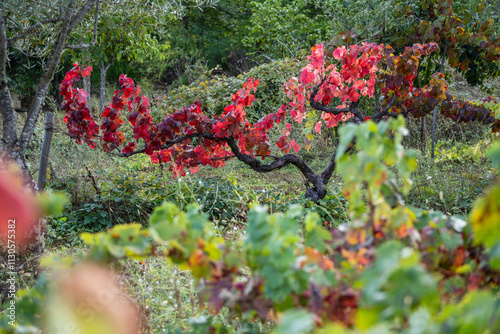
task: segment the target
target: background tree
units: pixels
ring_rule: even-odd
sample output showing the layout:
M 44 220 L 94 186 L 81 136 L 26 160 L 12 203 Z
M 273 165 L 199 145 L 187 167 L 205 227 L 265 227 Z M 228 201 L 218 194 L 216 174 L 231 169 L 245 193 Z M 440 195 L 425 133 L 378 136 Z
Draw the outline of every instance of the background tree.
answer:
M 486 1 L 480 1 L 472 3 L 458 1 L 444 0 L 435 2 L 426 0 L 418 2 L 402 2 L 396 7 L 403 19 L 413 23 L 401 32 L 397 38 L 393 37 L 392 41 L 398 45 L 407 42 L 406 40 L 427 42 L 432 41 L 438 43 L 441 48 L 441 67 L 439 71 L 443 72 L 443 67 L 446 59 L 449 66 L 456 69 L 472 87 L 478 85 L 483 86 L 486 80 L 497 77 L 499 73 L 498 61 L 500 57 L 500 36 L 494 27 L 492 18 L 481 15 L 485 11 Z M 431 157 L 434 158 L 435 135 L 436 118 L 438 106 L 433 111 L 431 151 Z M 428 67 L 437 65 L 429 63 Z M 486 13 L 492 12 L 489 9 Z
M 50 84 L 60 62 L 63 52 L 70 48 L 75 49 L 88 47 L 95 43 L 97 35 L 97 23 L 100 0 L 89 0 L 85 2 L 71 0 L 67 2 L 62 1 L 50 4 L 36 1 L 25 2 L 13 1 L 6 1 L 1 4 L 0 20 L 0 107 L 3 121 L 2 132 L 1 151 L 22 167 L 25 184 L 32 185 L 32 179 L 25 162 L 24 152 L 30 141 Z M 26 39 L 43 28 L 42 41 L 50 40 L 54 42 L 43 45 L 49 54 L 39 81 L 20 134 L 18 136 L 18 119 L 13 108 L 6 69 L 9 63 L 9 49 L 16 48 L 22 49 L 27 44 L 28 49 L 32 48 L 39 49 L 42 44 L 34 40 Z M 69 42 L 76 27 L 85 19 L 93 20 L 93 42 L 84 44 L 73 44 Z M 93 10 L 93 18 L 89 17 Z
M 145 78 L 156 87 L 162 90 L 172 90 L 179 86 L 199 81 L 208 73 L 221 74 L 228 76 L 237 75 L 249 70 L 254 63 L 247 53 L 253 51 L 242 43 L 250 17 L 251 17 L 250 2 L 246 1 L 222 1 L 213 5 L 209 5 L 199 8 L 192 6 L 186 8 L 182 17 L 176 17 L 170 21 L 163 37 L 169 48 L 165 61 L 159 62 L 154 59 L 145 59 L 143 63 L 134 62 L 125 68 L 126 72 L 144 81 Z M 115 74 L 117 79 L 122 71 Z
M 329 25 L 328 21 L 316 5 L 304 0 L 283 1 L 275 0 L 266 0 L 264 1 L 255 1 L 251 3 L 252 15 L 243 42 L 247 46 L 255 50 L 254 54 L 268 61 L 288 57 L 298 57 L 300 50 L 307 52 L 309 46 L 324 40 L 329 39 L 333 36 L 332 31 L 328 29 Z
M 101 11 L 99 23 L 99 33 L 95 45 L 79 54 L 75 54 L 76 59 L 83 57 L 83 63 L 87 64 L 91 62 L 97 64 L 100 72 L 99 106 L 100 110 L 104 110 L 106 83 L 106 74 L 110 66 L 116 61 L 123 59 L 142 62 L 147 58 L 153 58 L 157 61 L 165 60 L 165 52 L 169 46 L 164 42 L 159 42 L 156 36 L 166 36 L 165 27 L 172 19 L 172 8 L 168 6 L 160 6 L 159 3 L 152 2 L 147 5 L 126 2 L 120 6 L 105 4 L 101 7 Z M 85 76 L 84 81 L 84 87 L 90 97 L 90 76 Z M 88 40 L 92 37 L 88 33 L 83 39 Z

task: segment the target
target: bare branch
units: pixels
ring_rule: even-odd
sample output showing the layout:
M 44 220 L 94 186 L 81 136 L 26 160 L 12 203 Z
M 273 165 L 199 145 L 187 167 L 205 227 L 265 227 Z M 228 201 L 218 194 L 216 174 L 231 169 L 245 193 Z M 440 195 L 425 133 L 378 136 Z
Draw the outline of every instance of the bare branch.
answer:
M 268 164 L 263 164 L 256 158 L 247 154 L 242 154 L 235 139 L 231 137 L 228 138 L 222 138 L 229 146 L 231 150 L 236 157 L 254 170 L 258 172 L 265 173 L 273 171 L 273 170 L 282 168 L 290 164 L 296 166 L 309 181 L 313 184 L 317 182 L 318 177 L 302 158 L 300 156 L 289 154 L 282 156 L 276 159 L 272 162 Z
M 392 100 L 391 101 L 381 112 L 383 113 L 387 113 L 394 104 L 396 100 L 396 96 L 394 95 Z
M 289 49 L 287 45 L 286 45 L 278 39 L 275 39 L 288 50 L 292 57 L 292 58 L 297 59 L 297 58 L 293 52 Z
M 49 9 L 53 10 L 57 12 L 61 12 L 61 8 L 58 8 L 51 6 L 48 4 L 35 0 L 31 0 L 32 2 L 40 5 Z
M 166 142 L 164 145 L 162 145 L 161 149 L 167 149 L 171 147 L 176 144 L 180 143 L 188 139 L 197 138 L 205 138 L 217 140 L 220 140 L 220 138 L 216 138 L 211 134 L 204 132 L 200 132 L 202 133 L 197 133 L 180 137 L 177 138 Z M 123 152 L 116 153 L 114 152 L 110 154 L 121 157 L 128 157 L 139 154 L 145 153 L 146 149 L 147 148 L 143 148 L 143 149 L 132 151 L 134 152 L 128 153 L 121 153 Z M 119 149 L 115 144 L 115 149 L 119 150 Z
M 71 18 L 71 21 L 69 27 L 69 31 L 72 31 L 80 22 L 90 11 L 94 5 L 95 3 L 99 4 L 99 0 L 88 0 L 86 4 L 80 8 L 76 14 Z
M 89 48 L 96 44 L 97 42 L 97 31 L 99 12 L 99 8 L 100 0 L 97 0 L 95 12 L 94 22 L 93 33 L 93 41 L 90 43 L 81 44 L 77 45 L 72 45 L 68 43 L 65 44 L 65 48 L 72 49 L 84 49 Z
M 311 97 L 310 105 L 311 103 L 311 107 L 312 107 L 315 109 L 336 115 L 341 114 L 339 113 L 349 112 L 350 110 L 350 108 L 349 107 L 343 108 L 334 108 L 322 105 L 321 103 L 315 102 Z
M 387 112 L 390 110 L 390 109 L 394 104 L 396 100 L 396 95 L 394 95 L 393 98 L 389 104 L 382 110 L 376 114 L 372 117 L 372 120 L 376 122 L 380 120 L 383 116 L 397 117 L 397 114 Z
M 315 101 L 314 98 L 318 92 L 319 89 L 321 85 L 325 82 L 326 78 L 324 78 L 321 82 L 321 83 L 317 85 L 313 91 L 310 96 L 310 104 L 314 109 L 337 115 L 344 112 L 349 112 L 350 108 L 349 107 L 343 108 L 335 108 L 329 107 Z
M 166 142 L 160 149 L 167 149 L 188 139 L 197 138 L 205 138 L 213 140 L 226 142 L 229 146 L 234 155 L 231 158 L 235 157 L 246 164 L 254 170 L 258 172 L 266 173 L 284 167 L 289 164 L 295 165 L 310 182 L 315 183 L 318 177 L 307 164 L 303 159 L 296 155 L 289 154 L 279 157 L 272 157 L 274 161 L 268 164 L 263 164 L 256 158 L 247 154 L 243 154 L 240 150 L 234 138 L 230 137 L 217 138 L 212 134 L 205 132 L 186 135 Z M 128 157 L 139 154 L 144 153 L 146 149 L 136 150 L 130 153 L 119 153 L 113 152 L 112 155 L 122 157 Z

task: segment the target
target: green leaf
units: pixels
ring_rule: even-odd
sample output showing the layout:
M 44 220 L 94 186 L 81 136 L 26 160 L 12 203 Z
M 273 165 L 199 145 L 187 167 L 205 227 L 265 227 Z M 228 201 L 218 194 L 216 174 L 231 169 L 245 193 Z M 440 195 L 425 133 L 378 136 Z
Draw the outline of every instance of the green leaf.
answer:
M 38 195 L 36 198 L 37 203 L 42 210 L 45 216 L 56 216 L 62 213 L 65 207 L 68 202 L 68 197 L 63 193 L 59 192 L 47 191 L 49 192 L 44 192 Z
M 495 333 L 500 332 L 500 317 L 498 300 L 488 291 L 473 291 L 466 294 L 458 304 L 453 304 L 447 305 L 440 315 L 439 319 L 441 323 L 441 332 L 462 334 L 477 333 Z
M 470 215 L 470 219 L 474 232 L 475 238 L 474 240 L 476 244 L 483 244 L 487 247 L 491 247 L 495 244 L 500 241 L 500 187 L 498 185 L 488 191 L 484 197 L 477 200 Z
M 492 165 L 497 171 L 498 174 L 500 171 L 500 142 L 497 142 L 490 148 L 487 154 L 491 160 L 492 164 Z
M 275 334 L 286 334 L 295 333 L 299 334 L 304 333 L 308 333 L 314 329 L 314 316 L 310 313 L 304 310 L 294 310 L 296 309 L 284 312 L 283 317 L 281 321 L 273 332 Z
M 491 247 L 489 254 L 489 262 L 492 269 L 496 270 L 500 270 L 500 242 L 497 242 L 496 244 Z
M 320 216 L 315 212 L 313 213 L 308 213 L 304 221 L 306 228 L 305 245 L 309 247 L 313 247 L 320 252 L 324 252 L 326 245 L 325 241 L 328 241 L 332 239 L 330 232 L 323 228 L 320 224 Z

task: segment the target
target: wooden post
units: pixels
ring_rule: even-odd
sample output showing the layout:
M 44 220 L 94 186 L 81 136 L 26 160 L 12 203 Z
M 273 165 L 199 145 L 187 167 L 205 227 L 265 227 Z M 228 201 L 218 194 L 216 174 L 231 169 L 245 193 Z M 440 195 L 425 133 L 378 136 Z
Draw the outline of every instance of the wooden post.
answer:
M 37 183 L 38 191 L 43 191 L 45 186 L 46 181 L 46 177 L 50 147 L 53 134 L 54 122 L 54 112 L 47 112 L 46 115 L 45 127 L 45 131 L 39 163 L 39 167 L 38 178 Z
M 433 160 L 435 156 L 434 152 L 435 144 L 435 133 L 436 119 L 438 107 L 438 105 L 437 104 L 434 108 L 433 113 L 433 117 L 431 133 L 431 157 Z M 440 72 L 443 73 L 444 67 L 445 58 L 447 53 L 448 41 L 447 39 L 446 42 L 442 57 L 441 64 Z
M 420 135 L 420 139 L 421 151 L 423 157 L 425 155 L 426 143 L 425 133 L 426 127 L 425 120 L 425 116 L 424 116 L 422 117 L 421 118 L 421 122 Z

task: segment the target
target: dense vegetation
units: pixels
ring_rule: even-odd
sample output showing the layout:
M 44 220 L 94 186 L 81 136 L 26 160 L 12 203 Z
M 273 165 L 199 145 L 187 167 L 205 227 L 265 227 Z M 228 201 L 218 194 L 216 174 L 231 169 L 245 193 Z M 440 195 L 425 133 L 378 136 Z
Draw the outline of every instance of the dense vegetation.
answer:
M 499 5 L 498 1 L 315 0 L 286 0 L 224 1 L 202 0 L 165 1 L 43 0 L 21 2 L 10 0 L 0 4 L 0 105 L 2 120 L 0 199 L 0 278 L 0 333 L 159 333 L 494 333 L 500 330 L 500 304 L 498 293 L 500 270 L 500 148 L 498 141 L 500 114 L 498 81 L 500 54 Z M 42 115 L 55 112 L 54 137 L 51 144 L 45 193 L 34 186 L 45 128 Z M 14 228 L 16 233 L 15 262 L 8 255 Z

